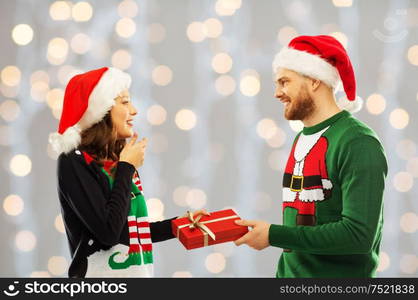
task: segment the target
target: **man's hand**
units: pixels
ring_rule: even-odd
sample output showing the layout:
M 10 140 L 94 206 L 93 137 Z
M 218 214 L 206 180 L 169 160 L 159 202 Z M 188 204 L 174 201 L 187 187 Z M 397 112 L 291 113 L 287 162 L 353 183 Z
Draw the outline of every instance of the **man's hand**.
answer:
M 243 244 L 247 244 L 248 246 L 257 250 L 262 250 L 267 247 L 270 246 L 269 241 L 269 232 L 270 224 L 263 221 L 241 220 L 236 220 L 235 223 L 242 226 L 249 226 L 253 229 L 239 239 L 234 242 L 238 247 Z

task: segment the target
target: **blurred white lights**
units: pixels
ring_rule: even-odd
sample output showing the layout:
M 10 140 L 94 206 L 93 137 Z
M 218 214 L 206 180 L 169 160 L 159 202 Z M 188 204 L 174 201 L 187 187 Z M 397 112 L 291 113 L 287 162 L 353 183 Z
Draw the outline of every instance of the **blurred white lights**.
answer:
M 226 260 L 224 255 L 221 253 L 216 252 L 208 255 L 205 260 L 205 265 L 208 271 L 215 274 L 222 272 L 225 268 L 226 264 Z
M 21 72 L 18 67 L 11 65 L 3 68 L 0 76 L 2 81 L 5 85 L 13 87 L 13 86 L 17 86 L 20 82 L 21 78 Z
M 399 157 L 405 160 L 407 160 L 415 156 L 417 148 L 417 147 L 413 140 L 407 139 L 403 140 L 401 140 L 397 145 L 396 147 L 396 151 Z
M 30 172 L 32 167 L 32 163 L 28 156 L 20 154 L 17 155 L 16 155 L 11 159 L 9 167 L 12 173 L 16 176 L 22 177 L 28 175 Z
M 156 67 L 155 67 L 152 72 L 152 79 L 155 84 L 161 86 L 165 86 L 169 84 L 172 81 L 173 77 L 173 73 L 171 69 L 168 66 L 164 65 L 160 65 Z
M 65 39 L 61 38 L 54 38 L 48 42 L 47 56 L 48 62 L 54 65 L 59 65 L 63 63 L 66 59 L 68 52 L 69 47 L 68 43 Z
M 348 38 L 344 33 L 340 32 L 333 32 L 329 34 L 331 36 L 338 40 L 343 46 L 345 48 L 347 48 L 348 42 Z
M 410 254 L 406 254 L 404 255 L 403 255 L 400 261 L 400 268 L 402 272 L 408 274 L 415 274 L 418 268 L 418 258 L 416 255 Z
M 49 12 L 50 16 L 53 20 L 58 21 L 69 20 L 71 17 L 71 9 L 70 2 L 68 1 L 55 1 L 50 5 Z
M 290 120 L 289 123 L 290 128 L 295 132 L 299 132 L 302 131 L 302 130 L 304 126 L 303 122 L 299 120 Z
M 258 77 L 251 75 L 246 75 L 241 79 L 240 84 L 240 90 L 243 95 L 248 97 L 252 97 L 257 95 L 259 93 L 260 89 L 260 81 Z
M 116 32 L 120 37 L 127 38 L 131 37 L 136 31 L 136 24 L 132 19 L 128 18 L 121 18 L 116 24 Z
M 195 43 L 203 41 L 206 38 L 207 34 L 207 30 L 205 24 L 201 22 L 193 22 L 188 25 L 186 33 L 190 41 L 195 42 Z
M 82 71 L 77 69 L 74 67 L 70 65 L 64 65 L 60 67 L 57 74 L 58 75 L 58 79 L 61 84 L 65 86 L 69 81 L 72 77 L 78 74 L 82 73 Z
M 64 92 L 62 89 L 57 88 L 49 91 L 48 92 L 46 96 L 47 103 L 51 110 L 53 115 L 56 119 L 60 119 L 60 118 L 62 111 L 63 106 Z
M 72 38 L 70 44 L 73 51 L 78 54 L 84 54 L 90 50 L 91 46 L 91 40 L 89 36 L 85 34 L 81 33 L 78 33 Z
M 269 146 L 273 148 L 279 148 L 285 144 L 286 138 L 287 137 L 285 132 L 279 127 L 277 127 L 275 133 L 270 137 L 266 140 Z
M 333 4 L 337 7 L 348 7 L 352 6 L 352 0 L 332 0 Z
M 22 230 L 17 233 L 15 239 L 15 244 L 18 250 L 25 252 L 27 252 L 31 251 L 35 248 L 37 241 L 36 236 L 30 231 L 26 230 Z
M 232 58 L 226 53 L 219 53 L 215 55 L 212 60 L 212 67 L 215 72 L 222 74 L 229 72 L 231 70 L 233 62 Z
M 268 157 L 268 163 L 271 169 L 272 169 L 276 171 L 284 171 L 285 165 L 288 159 L 288 152 L 283 150 L 276 150 L 272 152 L 271 153 Z
M 31 272 L 31 273 L 29 277 L 34 278 L 47 278 L 51 277 L 50 273 L 46 271 L 35 271 Z
M 158 23 L 152 23 L 154 24 L 150 24 L 148 30 L 148 41 L 153 44 L 156 44 L 162 42 L 165 38 L 166 34 L 166 30 L 164 26 L 162 24 Z
M 195 127 L 197 120 L 196 114 L 191 110 L 187 109 L 181 109 L 181 110 L 177 112 L 175 118 L 175 122 L 178 128 L 185 131 L 193 129 Z
M 272 204 L 272 200 L 270 196 L 267 194 L 263 192 L 258 192 L 256 196 L 256 210 L 260 212 L 266 211 L 270 209 Z
M 39 82 L 35 82 L 31 87 L 31 95 L 32 99 L 38 102 L 43 102 L 45 99 L 46 95 L 49 90 L 49 86 L 47 83 L 40 81 Z
M 53 256 L 49 258 L 48 263 L 48 271 L 53 275 L 57 276 L 62 275 L 67 271 L 68 263 L 66 258 L 61 256 Z
M 215 88 L 218 93 L 223 96 L 228 96 L 234 93 L 234 92 L 236 88 L 236 83 L 234 78 L 228 75 L 221 75 L 216 79 L 215 84 Z
M 223 254 L 225 257 L 229 257 L 232 256 L 236 247 L 235 246 L 233 243 L 223 243 L 219 244 L 215 244 L 212 249 L 216 252 Z
M 278 40 L 282 46 L 287 46 L 291 40 L 297 36 L 298 36 L 298 33 L 296 29 L 292 27 L 288 26 L 283 26 L 279 31 L 277 37 Z
M 0 145 L 6 146 L 11 145 L 13 141 L 13 137 L 9 126 L 4 126 L 0 125 Z
M 418 45 L 414 45 L 408 49 L 407 57 L 410 63 L 416 66 L 418 66 Z
M 191 189 L 187 192 L 186 197 L 186 202 L 189 207 L 193 209 L 201 209 L 206 205 L 207 201 L 207 197 L 204 191 L 199 189 Z
M 146 202 L 149 217 L 151 222 L 154 221 L 160 221 L 165 217 L 163 216 L 164 210 L 164 205 L 160 199 L 156 198 L 149 198 Z
M 33 34 L 33 29 L 27 24 L 17 24 L 12 31 L 12 38 L 15 43 L 22 46 L 28 44 L 32 41 L 34 33 Z
M 193 277 L 191 273 L 192 272 L 186 271 L 177 271 L 173 273 L 172 277 L 177 278 L 189 278 Z
M 218 0 L 215 4 L 215 9 L 216 13 L 220 16 L 231 16 L 237 12 L 235 11 L 241 7 L 242 1 L 240 0 Z
M 111 61 L 113 66 L 122 70 L 126 70 L 127 69 L 131 66 L 132 60 L 131 54 L 128 51 L 121 49 L 118 50 L 113 53 Z
M 257 125 L 256 130 L 258 135 L 262 138 L 264 139 L 268 139 L 272 137 L 273 137 L 277 130 L 277 126 L 275 122 L 271 119 L 266 118 L 261 120 L 257 123 Z
M 0 103 L 0 116 L 6 121 L 11 122 L 17 119 L 20 113 L 20 107 L 18 103 L 16 101 L 12 100 L 6 100 Z
M 407 172 L 409 172 L 414 178 L 418 178 L 418 157 L 416 157 L 408 159 L 406 167 Z
M 73 5 L 72 10 L 72 16 L 75 21 L 80 22 L 85 22 L 90 20 L 93 14 L 93 9 L 91 5 L 87 2 L 81 1 Z
M 386 252 L 382 251 L 381 251 L 379 255 L 379 263 L 377 268 L 377 272 L 382 272 L 388 269 L 390 265 L 390 258 L 388 254 Z
M 400 219 L 400 226 L 402 230 L 403 231 L 407 233 L 413 233 L 418 230 L 418 217 L 415 213 L 411 212 L 406 212 L 408 213 L 403 214 Z
M 186 198 L 188 193 L 191 189 L 190 187 L 186 186 L 179 186 L 174 190 L 173 195 L 173 200 L 176 205 L 183 207 L 187 207 L 188 205 L 186 201 Z
M 43 82 L 47 84 L 49 84 L 49 77 L 48 73 L 42 70 L 39 70 L 32 73 L 30 79 L 30 83 L 33 84 L 37 82 Z
M 214 162 L 219 162 L 223 159 L 225 152 L 224 146 L 222 144 L 218 143 L 215 142 L 210 145 L 209 152 L 210 160 Z
M 118 6 L 118 12 L 120 17 L 125 18 L 133 18 L 137 15 L 138 11 L 138 6 L 135 1 L 129 0 L 125 0 L 121 2 L 120 2 Z
M 19 86 L 9 86 L 0 83 L 0 89 L 1 95 L 2 93 L 4 97 L 13 98 L 17 97 L 19 89 Z
M 6 213 L 7 214 L 11 216 L 16 216 L 22 213 L 22 212 L 24 208 L 24 203 L 22 199 L 17 195 L 12 194 L 12 195 L 7 196 L 4 200 L 3 204 L 3 208 Z
M 61 233 L 65 233 L 65 227 L 63 222 L 62 215 L 60 214 L 58 214 L 55 219 L 54 224 L 55 227 L 57 231 Z
M 392 126 L 397 129 L 403 129 L 408 125 L 409 121 L 409 116 L 408 112 L 403 109 L 399 108 L 398 109 L 394 109 L 390 114 L 389 120 Z
M 167 151 L 168 147 L 168 141 L 167 137 L 163 134 L 159 133 L 153 133 L 151 138 L 149 146 L 150 150 L 151 151 L 158 154 Z
M 381 114 L 385 109 L 386 107 L 386 101 L 384 97 L 382 95 L 378 94 L 372 94 L 367 98 L 366 105 L 367 109 L 370 114 L 377 115 Z
M 163 124 L 166 120 L 167 114 L 166 110 L 160 105 L 152 105 L 147 111 L 147 119 L 150 124 L 155 126 Z
M 400 192 L 407 192 L 412 188 L 413 184 L 413 177 L 410 173 L 406 172 L 399 172 L 394 176 L 393 180 L 393 184 L 396 190 Z
M 211 38 L 215 38 L 219 37 L 222 33 L 223 29 L 223 25 L 222 24 L 218 19 L 214 18 L 208 18 L 204 23 L 204 24 L 206 27 L 206 33 L 207 37 Z

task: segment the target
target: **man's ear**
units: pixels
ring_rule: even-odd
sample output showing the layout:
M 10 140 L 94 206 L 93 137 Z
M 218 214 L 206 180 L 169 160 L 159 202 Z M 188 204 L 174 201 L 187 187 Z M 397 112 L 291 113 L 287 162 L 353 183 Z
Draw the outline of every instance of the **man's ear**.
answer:
M 310 81 L 310 83 L 312 91 L 316 91 L 319 87 L 321 83 L 321 81 L 317 79 L 310 78 L 311 83 Z

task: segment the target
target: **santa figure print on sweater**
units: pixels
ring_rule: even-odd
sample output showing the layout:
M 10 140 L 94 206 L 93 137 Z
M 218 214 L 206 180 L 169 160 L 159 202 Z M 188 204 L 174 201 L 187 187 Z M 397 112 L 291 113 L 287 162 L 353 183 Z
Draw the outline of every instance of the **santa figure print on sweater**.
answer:
M 322 136 L 325 131 L 329 128 L 329 126 L 314 134 L 308 135 L 300 134 L 293 146 L 286 166 L 283 181 L 283 212 L 287 207 L 291 207 L 297 210 L 296 225 L 316 225 L 315 209 L 317 201 L 322 201 L 330 197 L 332 187 L 332 183 L 328 176 L 326 161 L 326 154 L 328 146 L 327 138 Z

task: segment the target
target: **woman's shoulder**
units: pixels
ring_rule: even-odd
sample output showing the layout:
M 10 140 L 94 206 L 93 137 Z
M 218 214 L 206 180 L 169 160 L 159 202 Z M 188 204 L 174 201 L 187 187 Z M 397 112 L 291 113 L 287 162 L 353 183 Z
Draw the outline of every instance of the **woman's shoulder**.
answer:
M 88 154 L 87 152 L 79 150 L 80 149 L 74 149 L 67 153 L 61 153 L 58 158 L 58 167 L 68 167 L 69 165 L 76 166 L 90 166 L 93 161 L 94 161 L 93 157 Z

